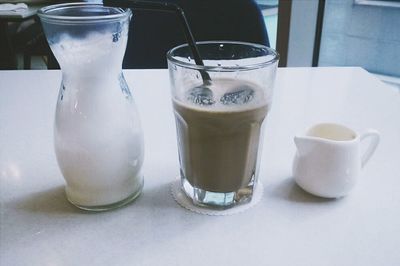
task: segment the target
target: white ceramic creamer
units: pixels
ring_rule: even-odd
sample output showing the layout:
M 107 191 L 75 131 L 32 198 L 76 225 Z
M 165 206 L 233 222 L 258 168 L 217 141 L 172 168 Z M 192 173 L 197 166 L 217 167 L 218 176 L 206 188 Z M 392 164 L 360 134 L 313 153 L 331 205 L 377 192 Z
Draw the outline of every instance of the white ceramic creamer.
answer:
M 347 195 L 355 185 L 361 170 L 372 156 L 379 142 L 379 134 L 376 130 L 370 129 L 360 134 L 342 125 L 325 123 L 327 124 L 318 124 L 312 127 L 302 136 L 295 136 L 294 140 L 297 147 L 297 151 L 293 163 L 293 176 L 298 185 L 306 191 L 317 196 L 329 198 L 335 198 Z M 361 154 L 361 146 L 366 138 L 370 138 L 369 145 L 363 154 Z

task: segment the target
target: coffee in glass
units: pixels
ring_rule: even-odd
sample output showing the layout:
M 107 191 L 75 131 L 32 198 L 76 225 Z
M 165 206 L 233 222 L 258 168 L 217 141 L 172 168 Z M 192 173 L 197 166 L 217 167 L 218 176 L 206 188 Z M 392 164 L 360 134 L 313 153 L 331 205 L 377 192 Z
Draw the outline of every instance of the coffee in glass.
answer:
M 191 58 L 191 53 L 188 45 L 181 45 L 171 50 L 167 55 L 171 81 L 172 99 L 176 123 L 180 164 L 181 182 L 183 191 L 192 199 L 194 204 L 206 207 L 219 208 L 225 209 L 240 204 L 250 202 L 257 182 L 258 168 L 262 142 L 263 122 L 271 106 L 272 92 L 278 61 L 278 54 L 273 50 L 264 46 L 249 43 L 221 41 L 197 42 L 199 50 L 204 62 L 204 66 L 196 65 Z M 204 76 L 211 78 L 205 80 Z

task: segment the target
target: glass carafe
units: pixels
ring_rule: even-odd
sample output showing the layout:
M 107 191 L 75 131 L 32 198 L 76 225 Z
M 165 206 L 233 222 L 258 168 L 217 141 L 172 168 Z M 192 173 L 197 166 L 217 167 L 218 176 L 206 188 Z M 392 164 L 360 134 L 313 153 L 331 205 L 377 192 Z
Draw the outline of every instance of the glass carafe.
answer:
M 54 126 L 54 138 L 57 161 L 66 182 L 66 193 L 69 201 L 80 208 L 90 210 L 106 210 L 121 206 L 135 199 L 141 192 L 143 185 L 143 177 L 141 171 L 144 153 L 143 134 L 135 104 L 122 72 L 122 62 L 126 47 L 131 13 L 129 9 L 106 7 L 100 4 L 75 3 L 55 5 L 43 8 L 38 13 L 42 23 L 47 40 L 61 68 L 62 78 L 57 104 Z

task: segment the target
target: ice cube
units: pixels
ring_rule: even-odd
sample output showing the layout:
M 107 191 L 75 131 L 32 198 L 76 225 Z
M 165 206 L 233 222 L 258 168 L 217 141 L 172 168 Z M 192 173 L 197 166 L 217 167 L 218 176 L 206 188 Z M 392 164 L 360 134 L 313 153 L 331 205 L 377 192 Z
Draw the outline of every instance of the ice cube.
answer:
M 209 88 L 204 85 L 193 88 L 188 93 L 187 99 L 193 103 L 195 104 L 202 105 L 211 105 L 215 103 L 215 101 L 213 97 L 213 93 Z
M 254 97 L 254 91 L 251 87 L 247 86 L 244 85 L 244 86 L 237 88 L 233 91 L 225 94 L 220 98 L 220 102 L 225 105 L 231 105 L 235 104 L 236 105 L 245 104 L 251 101 Z

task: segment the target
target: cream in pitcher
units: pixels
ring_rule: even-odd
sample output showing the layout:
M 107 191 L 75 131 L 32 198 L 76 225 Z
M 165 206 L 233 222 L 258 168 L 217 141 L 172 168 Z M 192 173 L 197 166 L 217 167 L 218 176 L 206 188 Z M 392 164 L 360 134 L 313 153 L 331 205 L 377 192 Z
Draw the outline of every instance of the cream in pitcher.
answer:
M 39 13 L 48 42 L 61 67 L 62 79 L 55 115 L 54 132 L 55 151 L 59 167 L 66 181 L 66 193 L 69 201 L 78 207 L 86 210 L 99 211 L 111 209 L 121 206 L 135 199 L 141 192 L 143 185 L 142 167 L 144 150 L 142 130 L 135 103 L 122 73 L 122 61 L 126 47 L 129 22 L 132 13 L 129 9 L 113 8 L 97 4 L 73 3 L 49 6 L 41 9 Z

